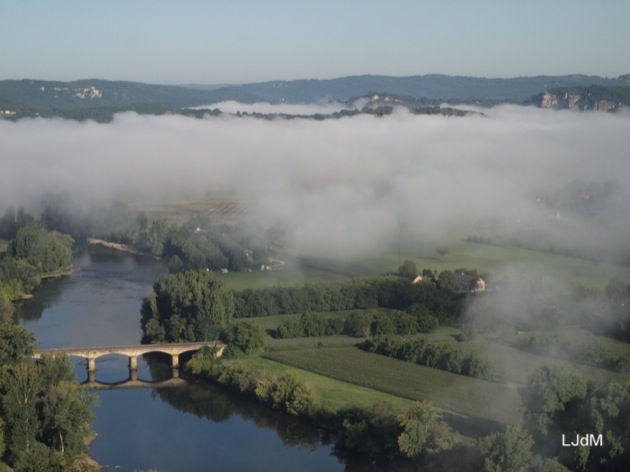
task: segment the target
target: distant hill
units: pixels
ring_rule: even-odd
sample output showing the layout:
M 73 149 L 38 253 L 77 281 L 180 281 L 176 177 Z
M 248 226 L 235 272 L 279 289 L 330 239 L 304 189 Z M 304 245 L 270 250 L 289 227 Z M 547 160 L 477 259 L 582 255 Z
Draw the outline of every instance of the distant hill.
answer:
M 105 107 L 124 107 L 142 104 L 152 104 L 173 107 L 186 107 L 220 102 L 227 100 L 235 100 L 247 103 L 260 100 L 260 98 L 251 96 L 247 91 L 237 87 L 225 87 L 214 90 L 201 90 L 177 86 L 155 85 L 133 82 L 109 81 L 94 79 L 64 82 L 22 79 L 24 80 L 8 80 L 0 81 L 0 99 L 32 106 L 61 109 Z
M 595 76 L 577 75 L 522 77 L 505 79 L 499 78 L 482 78 L 440 75 L 430 75 L 403 77 L 364 75 L 325 80 L 308 80 L 276 81 L 241 85 L 240 88 L 256 96 L 271 102 L 308 103 L 336 100 L 346 100 L 354 96 L 360 96 L 376 92 L 434 100 L 457 101 L 521 102 L 553 88 L 599 85 L 630 85 L 630 79 L 627 75 L 616 79 L 611 79 Z
M 562 97 L 582 97 L 566 99 L 568 108 L 579 102 L 579 109 L 605 109 L 614 111 L 620 106 L 627 105 L 627 88 L 630 84 L 630 74 L 614 79 L 581 75 L 523 77 L 500 79 L 437 75 L 398 77 L 368 75 L 322 80 L 316 79 L 308 80 L 276 81 L 227 86 L 205 85 L 172 86 L 94 79 L 66 82 L 25 79 L 0 81 L 0 118 L 16 119 L 31 116 L 60 116 L 73 119 L 93 119 L 106 122 L 116 112 L 130 110 L 148 114 L 175 113 L 196 114 L 181 108 L 209 105 L 230 100 L 246 103 L 265 101 L 272 103 L 320 103 L 332 101 L 346 102 L 352 108 L 352 100 L 358 97 L 386 96 L 405 103 L 418 111 L 424 106 L 434 106 L 442 102 L 456 103 L 461 102 L 491 105 L 498 103 L 526 103 L 541 106 L 565 107 Z M 393 103 L 379 103 L 388 106 Z

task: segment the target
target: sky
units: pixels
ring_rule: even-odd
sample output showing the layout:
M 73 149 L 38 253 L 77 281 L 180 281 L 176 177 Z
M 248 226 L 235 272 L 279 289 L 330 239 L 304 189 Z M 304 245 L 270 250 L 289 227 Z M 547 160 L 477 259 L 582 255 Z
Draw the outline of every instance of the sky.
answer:
M 70 0 L 1 1 L 2 43 L 0 50 L 0 79 L 73 80 L 95 78 L 169 84 L 199 83 L 218 84 L 318 78 L 322 79 L 363 74 L 404 76 L 436 73 L 484 77 L 507 77 L 580 73 L 612 77 L 630 73 L 630 58 L 627 48 L 630 43 L 630 3 L 626 0 L 529 0 L 525 2 L 498 0 L 446 0 L 434 1 L 412 0 L 320 0 L 316 2 L 233 0 L 228 1 L 184 0 L 113 0 L 94 2 Z

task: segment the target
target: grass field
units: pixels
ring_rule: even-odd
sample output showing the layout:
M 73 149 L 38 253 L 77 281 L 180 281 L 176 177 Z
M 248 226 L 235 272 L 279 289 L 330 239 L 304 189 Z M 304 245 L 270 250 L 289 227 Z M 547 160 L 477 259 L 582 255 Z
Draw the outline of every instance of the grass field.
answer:
M 272 351 L 265 354 L 266 358 L 335 379 L 412 400 L 428 399 L 445 411 L 472 417 L 481 418 L 502 423 L 514 424 L 519 422 L 521 403 L 516 388 L 508 385 L 493 383 L 449 373 L 409 363 L 362 351 L 354 347 L 328 348 Z
M 611 277 L 617 276 L 630 281 L 630 267 L 617 264 L 600 262 L 520 248 L 473 243 L 459 240 L 449 245 L 449 252 L 441 257 L 437 252 L 434 245 L 425 244 L 421 241 L 406 241 L 400 248 L 396 245 L 384 246 L 370 254 L 355 259 L 333 260 L 320 255 L 310 255 L 307 259 L 314 266 L 324 269 L 328 267 L 358 275 L 378 274 L 395 271 L 406 258 L 414 261 L 419 270 L 430 269 L 434 271 L 453 270 L 460 268 L 475 269 L 480 273 L 491 272 L 508 265 L 527 266 L 532 272 L 540 274 L 543 280 L 557 279 L 573 285 L 577 284 L 602 289 Z
M 150 220 L 163 219 L 173 223 L 181 224 L 191 217 L 196 215 L 203 214 L 209 216 L 212 222 L 218 225 L 225 223 L 233 223 L 237 221 L 238 217 L 247 212 L 247 206 L 235 198 L 223 196 L 209 196 L 199 200 L 183 200 L 158 204 L 138 203 L 129 205 L 129 210 L 136 213 L 144 212 Z
M 290 261 L 283 269 L 268 272 L 255 270 L 250 273 L 231 273 L 222 275 L 227 284 L 236 289 L 266 287 L 272 285 L 287 285 L 311 281 L 325 281 L 353 275 L 370 275 L 395 272 L 405 259 L 412 259 L 419 269 L 430 269 L 435 271 L 452 270 L 460 268 L 477 269 L 479 273 L 492 272 L 507 265 L 526 265 L 543 278 L 562 280 L 570 284 L 578 284 L 601 289 L 611 277 L 617 276 L 630 281 L 630 267 L 608 263 L 600 263 L 589 260 L 514 247 L 483 244 L 464 241 L 465 231 L 437 243 L 416 238 L 409 235 L 374 248 L 370 252 L 350 257 L 339 255 L 332 256 L 328 253 L 294 253 L 290 255 L 301 260 Z M 214 224 L 233 223 L 247 213 L 247 203 L 228 196 L 210 196 L 197 200 L 186 200 L 149 205 L 145 204 L 130 205 L 130 211 L 138 212 L 144 211 L 150 219 L 162 218 L 175 223 L 181 223 L 192 216 L 201 214 L 208 215 Z M 448 253 L 440 256 L 436 250 L 437 245 L 448 247 Z M 501 230 L 494 227 L 489 231 Z
M 401 412 L 407 409 L 414 402 L 409 399 L 342 381 L 297 368 L 291 367 L 291 371 L 295 373 L 299 379 L 312 386 L 322 401 L 322 406 L 332 411 L 351 405 L 356 406 L 368 406 L 376 402 L 389 402 L 395 410 Z M 281 374 L 288 369 L 287 365 L 267 358 L 259 357 L 250 361 L 255 365 L 277 375 Z
M 486 340 L 480 340 L 464 344 L 493 362 L 499 370 L 505 373 L 508 381 L 523 385 L 527 382 L 529 376 L 536 370 L 546 365 L 570 364 L 581 372 L 587 379 L 598 382 L 623 381 L 629 377 L 603 369 L 581 364 L 534 354 L 505 344 Z M 630 351 L 630 346 L 625 345 L 625 352 Z M 607 339 L 612 344 L 618 343 L 613 340 Z
M 339 279 L 344 277 L 344 275 L 323 269 L 306 268 L 300 267 L 294 264 L 288 263 L 280 269 L 267 271 L 253 270 L 250 272 L 229 272 L 226 274 L 218 274 L 216 275 L 231 288 L 236 290 L 263 288 L 274 286 L 284 286 L 295 285 L 307 282 L 325 282 Z

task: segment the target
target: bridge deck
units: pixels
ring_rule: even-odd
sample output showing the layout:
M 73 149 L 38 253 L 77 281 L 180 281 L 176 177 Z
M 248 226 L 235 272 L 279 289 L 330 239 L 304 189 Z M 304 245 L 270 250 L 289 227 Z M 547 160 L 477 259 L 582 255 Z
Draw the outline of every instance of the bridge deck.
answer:
M 179 343 L 144 344 L 105 346 L 72 347 L 68 348 L 57 348 L 39 349 L 34 352 L 35 355 L 47 353 L 53 354 L 58 353 L 85 352 L 102 352 L 136 350 L 148 350 L 148 352 L 164 350 L 181 350 L 181 352 L 186 352 L 186 350 L 192 350 L 199 349 L 206 346 L 217 346 L 221 347 L 226 345 L 218 341 L 209 341 L 205 342 Z

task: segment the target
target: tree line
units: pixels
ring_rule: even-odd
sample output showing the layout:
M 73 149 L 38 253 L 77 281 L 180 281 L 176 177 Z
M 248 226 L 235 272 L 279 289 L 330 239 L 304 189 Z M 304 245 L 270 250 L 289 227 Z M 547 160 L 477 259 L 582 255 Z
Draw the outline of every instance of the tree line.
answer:
M 310 283 L 287 287 L 273 287 L 257 289 L 245 289 L 235 294 L 235 309 L 238 317 L 254 317 L 295 313 L 338 311 L 362 309 L 387 308 L 405 310 L 416 304 L 426 307 L 429 313 L 436 317 L 440 324 L 450 324 L 458 320 L 463 309 L 464 295 L 455 293 L 431 284 L 421 284 L 413 285 L 406 279 L 394 276 L 366 276 L 328 282 Z
M 275 287 L 260 289 L 248 289 L 238 292 L 232 290 L 210 272 L 199 270 L 170 274 L 157 281 L 149 295 L 143 302 L 141 309 L 141 324 L 147 340 L 153 342 L 186 342 L 219 339 L 233 318 L 257 317 L 279 314 L 388 308 L 406 310 L 406 314 L 394 311 L 392 316 L 377 316 L 366 314 L 357 314 L 344 321 L 344 327 L 336 326 L 334 322 L 326 328 L 323 319 L 308 317 L 304 319 L 312 321 L 313 330 L 347 330 L 357 336 L 367 336 L 375 332 L 404 331 L 409 333 L 436 328 L 437 324 L 448 324 L 457 321 L 463 309 L 463 296 L 431 285 L 412 285 L 404 278 L 388 276 L 365 277 L 322 283 L 311 283 L 290 287 Z M 282 329 L 282 335 L 289 335 L 294 330 L 297 335 L 300 328 L 287 323 Z
M 316 313 L 304 313 L 298 318 L 292 318 L 281 321 L 273 333 L 273 337 L 282 338 L 315 337 L 325 336 L 344 335 L 355 337 L 366 337 L 375 334 L 392 334 L 411 335 L 420 332 L 429 332 L 436 328 L 438 324 L 436 317 L 428 313 L 422 313 L 417 316 L 400 310 L 389 310 L 385 312 L 377 310 L 362 310 L 344 314 L 328 316 Z
M 565 472 L 569 470 L 554 457 L 554 451 L 544 447 L 529 423 L 524 426 L 510 425 L 500 430 L 475 439 L 467 438 L 455 432 L 443 418 L 443 413 L 428 401 L 415 402 L 403 412 L 396 413 L 390 404 L 381 402 L 366 406 L 349 405 L 333 409 L 324 404 L 315 390 L 289 371 L 277 375 L 246 362 L 228 362 L 216 357 L 211 348 L 202 348 L 186 366 L 194 374 L 269 407 L 310 422 L 321 428 L 327 440 L 334 443 L 335 455 L 343 459 L 349 469 L 354 464 L 365 466 L 366 461 L 382 468 L 397 468 L 415 470 L 463 470 L 491 472 L 504 471 Z M 543 381 L 534 375 L 527 386 L 529 392 L 540 396 L 528 403 L 527 418 L 534 418 L 541 410 L 552 417 L 561 410 L 559 403 L 551 411 L 542 398 L 555 398 L 551 390 L 567 391 L 561 372 L 556 372 L 561 384 Z M 585 466 L 572 470 L 621 470 L 627 454 L 612 447 L 605 451 L 589 452 Z M 606 419 L 613 415 L 619 422 L 627 410 L 627 399 L 613 397 L 613 393 L 620 393 L 619 384 L 609 388 L 609 407 L 623 407 L 618 413 L 613 409 L 606 413 Z M 605 463 L 603 457 L 613 457 L 613 462 Z M 623 432 L 628 430 L 628 425 L 619 423 Z M 614 427 L 614 422 L 607 422 L 605 427 Z
M 215 357 L 214 350 L 204 347 L 187 363 L 187 368 L 194 374 L 223 386 L 275 409 L 311 422 L 335 435 L 335 448 L 346 459 L 367 455 L 381 465 L 400 458 L 416 458 L 427 452 L 437 452 L 450 449 L 451 445 L 446 424 L 442 422 L 440 412 L 429 402 L 419 402 L 398 416 L 388 405 L 380 404 L 370 407 L 345 407 L 333 412 L 322 405 L 320 398 L 310 385 L 305 383 L 289 371 L 276 375 L 247 363 L 228 363 Z
M 365 341 L 359 345 L 360 349 L 405 361 L 457 374 L 495 381 L 501 377 L 492 363 L 478 354 L 463 349 L 451 342 L 428 342 L 422 339 L 406 339 L 399 336 L 387 335 L 379 335 Z
M 278 239 L 280 231 L 273 226 L 265 230 L 260 228 L 253 232 L 246 232 L 237 225 L 222 225 L 218 228 L 212 225 L 210 218 L 206 215 L 193 216 L 182 224 L 174 224 L 162 219 L 149 220 L 143 211 L 135 215 L 128 211 L 126 205 L 120 202 L 115 202 L 107 208 L 97 208 L 87 214 L 76 208 L 70 198 L 63 194 L 47 194 L 42 200 L 42 220 L 48 228 L 72 235 L 75 239 L 81 242 L 91 237 L 101 238 L 112 242 L 129 245 L 144 253 L 161 259 L 167 266 L 171 273 L 199 269 L 241 271 L 269 264 L 271 258 L 277 256 L 279 248 L 282 244 Z

